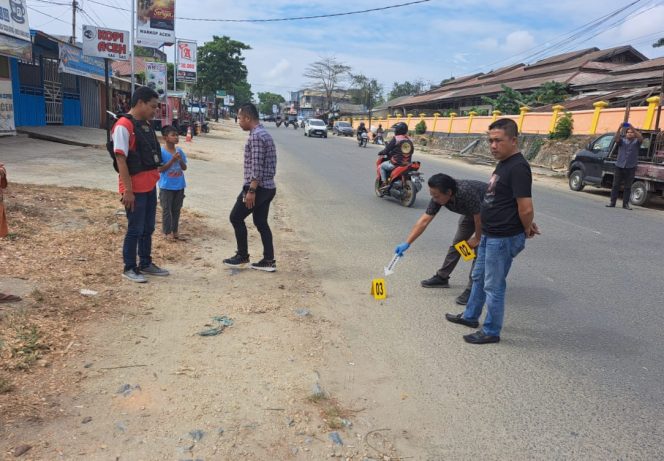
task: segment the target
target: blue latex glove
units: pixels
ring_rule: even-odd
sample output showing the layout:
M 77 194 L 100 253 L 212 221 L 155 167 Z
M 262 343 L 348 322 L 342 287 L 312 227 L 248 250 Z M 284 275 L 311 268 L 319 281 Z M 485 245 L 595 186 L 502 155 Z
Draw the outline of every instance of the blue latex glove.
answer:
M 628 128 L 632 125 L 628 122 L 624 122 L 622 125 L 622 127 L 627 128 Z
M 407 249 L 410 247 L 410 244 L 406 242 L 400 244 L 396 247 L 395 252 L 398 256 L 402 257 Z

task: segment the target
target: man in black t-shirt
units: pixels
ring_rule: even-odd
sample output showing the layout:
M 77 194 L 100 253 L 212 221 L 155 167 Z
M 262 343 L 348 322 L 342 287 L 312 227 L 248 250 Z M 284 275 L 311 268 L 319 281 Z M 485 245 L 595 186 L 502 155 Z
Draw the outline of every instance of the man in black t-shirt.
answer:
M 450 276 L 461 256 L 453 245 L 465 240 L 474 248 L 479 244 L 481 234 L 480 211 L 481 203 L 488 186 L 485 182 L 470 180 L 457 180 L 447 175 L 438 173 L 432 176 L 428 182 L 431 200 L 425 212 L 419 219 L 410 232 L 405 242 L 397 246 L 396 253 L 402 255 L 410 246 L 424 231 L 442 207 L 461 215 L 453 242 L 449 248 L 442 266 L 433 277 L 422 281 L 421 286 L 429 288 L 448 288 Z M 472 287 L 472 278 L 469 276 L 469 282 L 463 293 L 456 298 L 457 304 L 463 305 L 467 303 Z
M 533 222 L 534 214 L 531 191 L 532 187 L 532 176 L 530 167 L 527 161 L 518 150 L 518 131 L 516 123 L 510 119 L 499 119 L 489 126 L 489 138 L 491 153 L 498 162 L 490 180 L 481 208 L 482 235 L 472 276 L 473 282 L 471 293 L 465 310 L 461 315 L 446 314 L 446 319 L 451 322 L 475 328 L 479 326 L 479 320 L 485 301 L 487 306 L 487 315 L 482 328 L 474 333 L 463 336 L 465 341 L 474 344 L 482 344 L 499 342 L 503 322 L 506 281 L 513 259 L 524 249 L 526 239 L 540 233 L 537 225 Z

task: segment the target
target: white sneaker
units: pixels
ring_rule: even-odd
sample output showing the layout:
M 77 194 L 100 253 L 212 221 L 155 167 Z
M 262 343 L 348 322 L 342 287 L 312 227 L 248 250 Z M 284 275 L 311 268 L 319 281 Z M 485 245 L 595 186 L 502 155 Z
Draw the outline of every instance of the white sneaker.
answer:
M 143 275 L 135 268 L 123 272 L 122 276 L 127 279 L 133 282 L 138 283 L 145 283 L 148 281 L 147 280 L 144 275 Z

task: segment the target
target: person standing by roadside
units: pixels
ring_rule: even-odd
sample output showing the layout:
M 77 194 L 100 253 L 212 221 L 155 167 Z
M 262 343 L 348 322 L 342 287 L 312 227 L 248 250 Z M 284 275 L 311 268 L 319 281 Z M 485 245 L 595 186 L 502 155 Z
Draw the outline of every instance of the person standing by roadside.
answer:
M 159 188 L 159 197 L 162 210 L 162 229 L 164 234 L 167 239 L 174 241 L 179 238 L 179 223 L 180 213 L 183 203 L 186 184 L 183 171 L 187 170 L 187 156 L 181 148 L 176 146 L 179 140 L 177 128 L 170 126 L 166 126 L 162 128 L 162 135 L 166 145 L 161 148 L 162 160 L 163 164 L 158 169 L 160 173 Z
M 119 175 L 119 189 L 126 212 L 128 223 L 123 246 L 124 277 L 134 282 L 143 283 L 148 282 L 144 275 L 165 276 L 170 272 L 155 265 L 151 260 L 152 237 L 155 227 L 157 203 L 156 186 L 159 179 L 158 168 L 161 164 L 161 149 L 155 132 L 149 122 L 153 117 L 158 105 L 158 94 L 149 87 L 140 87 L 132 94 L 131 107 L 127 116 L 121 116 L 113 127 L 112 136 L 113 144 Z M 138 252 L 139 264 L 136 262 Z
M 4 189 L 6 189 L 8 185 L 6 169 L 5 170 L 4 164 L 0 163 L 0 238 L 7 236 L 9 232 L 6 213 L 6 209 L 4 203 Z
M 618 153 L 616 162 L 610 199 L 610 203 L 605 206 L 610 207 L 615 207 L 620 190 L 621 185 L 624 181 L 623 202 L 622 208 L 631 210 L 630 202 L 631 192 L 631 188 L 634 178 L 638 161 L 638 156 L 643 138 L 642 134 L 626 121 L 621 126 L 616 133 L 614 141 L 618 148 Z M 622 134 L 624 130 L 624 137 Z
M 463 337 L 466 342 L 474 344 L 496 343 L 500 341 L 500 333 L 503 325 L 506 279 L 514 259 L 525 247 L 525 240 L 540 233 L 538 227 L 534 222 L 534 211 L 532 199 L 532 174 L 528 162 L 518 150 L 518 127 L 512 119 L 499 119 L 489 126 L 489 140 L 491 152 L 498 163 L 489 182 L 481 208 L 482 235 L 479 243 L 475 265 L 472 273 L 473 285 L 465 311 L 460 314 L 446 314 L 446 319 L 451 322 L 475 328 L 479 326 L 479 319 L 486 301 L 487 313 L 482 329 Z
M 428 288 L 449 288 L 449 277 L 460 259 L 460 255 L 454 245 L 465 240 L 472 249 L 479 245 L 481 234 L 480 209 L 483 198 L 488 186 L 485 182 L 470 180 L 457 180 L 445 174 L 439 173 L 430 177 L 428 183 L 431 200 L 425 212 L 419 219 L 410 232 L 405 242 L 396 247 L 395 252 L 401 256 L 426 229 L 433 220 L 442 207 L 461 215 L 458 222 L 457 230 L 442 266 L 433 277 L 421 282 L 422 286 Z M 472 277 L 469 276 L 467 287 L 456 299 L 456 304 L 465 305 L 468 300 L 472 286 Z
M 271 136 L 260 123 L 258 110 L 252 103 L 242 105 L 238 112 L 238 119 L 240 127 L 250 133 L 244 151 L 244 181 L 243 188 L 230 215 L 230 220 L 234 228 L 237 245 L 237 250 L 234 256 L 223 261 L 225 265 L 235 268 L 244 268 L 250 263 L 250 256 L 248 250 L 248 240 L 245 219 L 253 213 L 253 221 L 260 234 L 263 246 L 263 259 L 257 263 L 251 264 L 252 269 L 272 272 L 276 271 L 272 233 L 268 223 L 268 217 L 270 205 L 276 194 L 276 186 L 274 178 L 276 172 L 277 156 L 275 144 Z
M 6 237 L 9 233 L 6 215 L 6 209 L 4 203 L 4 189 L 6 189 L 8 185 L 6 169 L 2 163 L 0 163 L 0 238 Z M 8 303 L 21 301 L 21 297 L 11 294 L 0 292 L 0 303 Z

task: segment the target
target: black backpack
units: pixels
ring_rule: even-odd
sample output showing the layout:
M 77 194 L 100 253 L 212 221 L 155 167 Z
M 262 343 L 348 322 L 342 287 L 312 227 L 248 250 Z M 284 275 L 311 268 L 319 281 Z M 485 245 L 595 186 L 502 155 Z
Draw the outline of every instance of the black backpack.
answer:
M 122 117 L 129 119 L 132 123 L 134 127 L 134 134 L 140 138 L 136 141 L 140 143 L 143 142 L 151 144 L 149 140 L 146 137 L 140 126 L 134 118 L 134 117 L 129 114 L 119 114 L 115 123 L 117 123 Z M 112 138 L 107 140 L 106 146 L 109 154 L 112 160 L 113 167 L 116 172 L 119 173 L 113 140 Z M 128 157 L 128 167 L 131 175 L 135 174 L 135 172 L 140 171 L 141 163 L 145 161 L 139 155 L 139 160 L 136 160 L 137 164 L 132 164 L 131 160 Z M 162 162 L 161 157 L 161 151 L 158 142 L 155 137 L 156 146 L 157 152 L 153 148 L 154 166 L 160 166 Z M 139 168 L 133 172 L 132 174 L 132 167 Z M 149 166 L 153 165 L 148 162 Z

